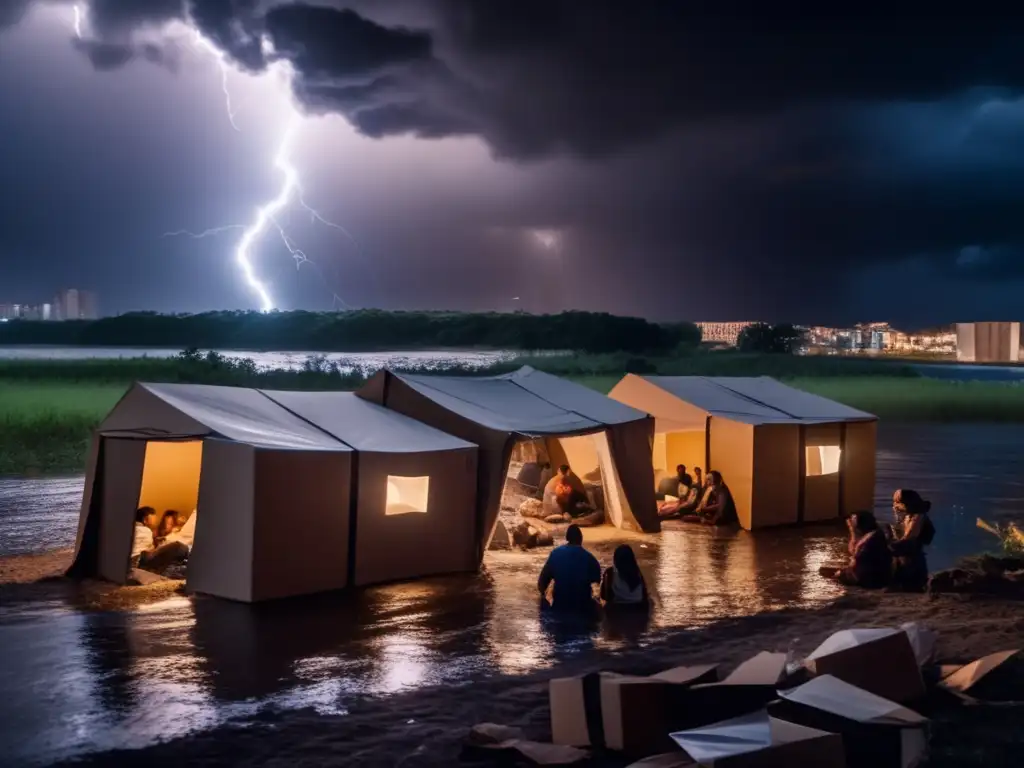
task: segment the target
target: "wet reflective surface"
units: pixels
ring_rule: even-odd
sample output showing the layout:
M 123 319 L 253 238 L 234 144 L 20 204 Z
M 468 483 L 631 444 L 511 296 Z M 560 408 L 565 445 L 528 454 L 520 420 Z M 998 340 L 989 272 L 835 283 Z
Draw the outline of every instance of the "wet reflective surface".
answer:
M 245 606 L 212 599 L 176 597 L 129 612 L 75 612 L 58 601 L 0 605 L 0 750 L 4 764 L 43 763 L 93 750 L 137 746 L 199 730 L 265 708 L 309 708 L 343 714 L 354 699 L 440 683 L 465 683 L 484 676 L 532 672 L 593 649 L 643 645 L 670 628 L 698 626 L 718 618 L 828 601 L 837 589 L 817 575 L 818 565 L 843 554 L 843 532 L 834 528 L 726 533 L 677 524 L 660 535 L 630 539 L 660 603 L 647 626 L 585 626 L 555 622 L 539 610 L 534 583 L 546 552 L 489 554 L 482 574 L 373 588 L 355 595 L 333 596 L 266 606 Z M 878 497 L 883 511 L 893 488 L 908 484 L 932 499 L 939 533 L 930 555 L 933 568 L 948 565 L 956 556 L 990 546 L 995 540 L 974 528 L 974 518 L 1024 517 L 1024 441 L 1017 426 L 945 426 L 883 427 L 880 440 Z M 6 542 L 26 542 L 27 535 L 9 533 L 15 508 L 24 519 L 33 488 L 50 487 L 51 501 L 67 496 L 69 508 L 50 511 L 46 525 L 61 529 L 61 544 L 73 541 L 78 499 L 69 480 L 1 487 L 0 530 L 8 530 Z M 593 532 L 587 546 L 607 565 L 617 541 Z

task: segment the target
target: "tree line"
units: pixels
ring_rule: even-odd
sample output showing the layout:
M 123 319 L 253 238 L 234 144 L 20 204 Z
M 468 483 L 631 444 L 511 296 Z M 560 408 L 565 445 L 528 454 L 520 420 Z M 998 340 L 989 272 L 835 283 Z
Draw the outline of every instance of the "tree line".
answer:
M 535 315 L 524 313 L 479 313 L 358 310 L 345 312 L 286 312 L 224 311 L 195 314 L 161 314 L 153 312 L 136 312 L 97 320 L 53 322 L 15 320 L 0 324 L 0 344 L 20 344 L 271 350 L 359 351 L 476 347 L 519 350 L 573 350 L 594 353 L 616 352 L 661 353 L 700 345 L 701 331 L 694 323 L 658 324 L 640 318 L 616 316 L 607 313 L 569 312 L 553 315 Z

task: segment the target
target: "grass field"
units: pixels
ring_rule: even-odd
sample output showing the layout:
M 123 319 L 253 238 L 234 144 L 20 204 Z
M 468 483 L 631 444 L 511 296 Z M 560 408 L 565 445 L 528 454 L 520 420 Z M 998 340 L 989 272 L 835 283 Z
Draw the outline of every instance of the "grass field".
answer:
M 133 381 L 184 382 L 299 390 L 352 390 L 364 381 L 362 374 L 347 372 L 321 358 L 311 358 L 301 370 L 263 370 L 248 361 L 231 361 L 214 355 L 165 358 L 59 361 L 0 361 L 0 474 L 24 474 L 72 471 L 82 468 L 90 433 Z M 1024 421 L 1024 386 L 991 382 L 964 383 L 926 379 L 898 361 L 741 354 L 737 352 L 702 352 L 673 358 L 645 358 L 621 354 L 541 356 L 502 363 L 486 371 L 451 367 L 443 371 L 458 374 L 502 373 L 526 363 L 606 392 L 628 371 L 668 375 L 773 376 L 798 387 L 895 421 Z

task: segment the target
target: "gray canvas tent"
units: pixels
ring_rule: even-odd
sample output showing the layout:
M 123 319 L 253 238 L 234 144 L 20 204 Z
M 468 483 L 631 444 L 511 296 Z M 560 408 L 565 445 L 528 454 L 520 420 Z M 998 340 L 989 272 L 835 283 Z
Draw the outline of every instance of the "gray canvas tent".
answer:
M 518 440 L 544 438 L 556 441 L 575 469 L 591 469 L 584 464 L 595 463 L 603 478 L 606 509 L 611 523 L 623 528 L 651 532 L 660 530 L 656 510 L 650 454 L 654 423 L 647 414 L 614 401 L 593 390 L 525 366 L 514 373 L 491 377 L 465 377 L 405 375 L 382 369 L 357 394 L 362 397 L 466 440 L 479 447 L 477 559 L 481 561 L 497 520 L 505 478 L 513 448 Z
M 641 376 L 629 374 L 611 390 L 609 397 L 654 415 L 656 423 L 653 457 L 656 472 L 672 473 L 677 463 L 720 471 L 732 492 L 741 525 L 748 529 L 833 519 L 845 512 L 874 508 L 876 417 L 822 397 L 794 389 L 768 377 L 691 377 Z
M 126 581 L 136 507 L 195 511 L 195 537 L 186 573 L 189 590 L 249 602 L 476 568 L 472 531 L 475 509 L 476 446 L 343 392 L 296 393 L 195 385 L 136 384 L 97 428 L 90 455 L 72 574 Z

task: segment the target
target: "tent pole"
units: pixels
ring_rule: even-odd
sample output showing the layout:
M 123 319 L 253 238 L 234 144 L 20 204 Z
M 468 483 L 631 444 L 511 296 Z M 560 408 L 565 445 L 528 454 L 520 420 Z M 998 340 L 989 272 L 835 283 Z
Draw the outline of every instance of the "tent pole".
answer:
M 806 446 L 806 426 L 802 424 L 799 427 L 799 441 L 798 474 L 800 479 L 799 484 L 797 518 L 797 522 L 803 525 L 805 518 L 805 497 L 807 473 Z
M 847 443 L 847 423 L 843 421 L 840 425 L 840 459 L 838 477 L 838 496 L 839 494 L 838 506 L 841 517 L 847 512 L 845 500 L 845 489 L 847 457 L 846 455 Z
M 349 526 L 347 568 L 347 587 L 355 586 L 356 572 L 357 539 L 359 483 L 359 460 L 360 452 L 353 450 L 351 454 L 349 514 Z

